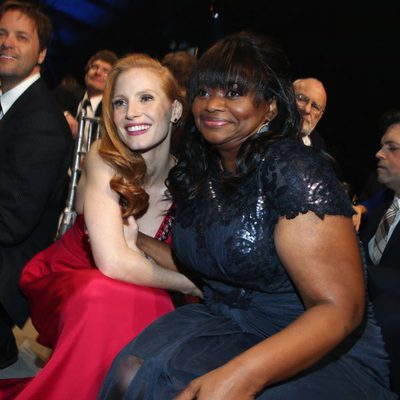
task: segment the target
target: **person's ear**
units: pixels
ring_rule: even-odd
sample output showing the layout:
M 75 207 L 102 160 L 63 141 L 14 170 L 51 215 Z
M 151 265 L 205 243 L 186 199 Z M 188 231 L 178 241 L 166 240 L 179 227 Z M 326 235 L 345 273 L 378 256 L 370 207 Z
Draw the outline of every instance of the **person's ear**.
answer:
M 45 48 L 40 51 L 39 52 L 37 64 L 41 66 L 44 61 L 46 56 L 47 50 L 46 48 Z
M 271 121 L 275 118 L 278 113 L 277 107 L 277 103 L 275 98 L 271 98 L 267 103 L 266 120 Z
M 176 124 L 181 117 L 183 112 L 183 108 L 182 103 L 177 100 L 174 100 L 172 107 L 171 122 Z

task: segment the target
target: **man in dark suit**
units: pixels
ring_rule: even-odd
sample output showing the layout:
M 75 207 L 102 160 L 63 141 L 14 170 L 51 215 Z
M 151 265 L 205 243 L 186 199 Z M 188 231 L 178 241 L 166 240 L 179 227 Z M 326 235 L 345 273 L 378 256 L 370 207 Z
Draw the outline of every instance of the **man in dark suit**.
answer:
M 394 192 L 394 198 L 371 211 L 367 220 L 361 227 L 360 233 L 365 249 L 368 266 L 368 285 L 370 297 L 374 306 L 377 319 L 380 324 L 388 353 L 391 359 L 391 377 L 393 390 L 400 394 L 400 210 L 400 110 L 387 112 L 382 119 L 382 129 L 383 133 L 380 150 L 376 154 L 378 161 L 377 171 L 378 181 Z
M 326 151 L 327 149 L 325 141 L 315 129 L 325 110 L 327 101 L 327 97 L 325 89 L 321 81 L 314 78 L 302 78 L 294 81 L 293 86 L 296 96 L 297 107 L 302 118 L 301 131 L 303 141 L 305 145 L 311 146 L 317 149 Z
M 1 83 L 0 110 L 0 368 L 4 368 L 16 361 L 18 352 L 11 329 L 14 324 L 22 326 L 28 317 L 28 310 L 26 301 L 18 289 L 18 283 L 20 272 L 25 264 L 31 257 L 51 243 L 57 227 L 57 221 L 64 202 L 64 189 L 71 143 L 71 136 L 65 119 L 53 96 L 40 77 L 40 66 L 45 59 L 47 46 L 51 36 L 51 24 L 48 18 L 38 10 L 34 4 L 9 1 L 0 6 L 0 79 Z

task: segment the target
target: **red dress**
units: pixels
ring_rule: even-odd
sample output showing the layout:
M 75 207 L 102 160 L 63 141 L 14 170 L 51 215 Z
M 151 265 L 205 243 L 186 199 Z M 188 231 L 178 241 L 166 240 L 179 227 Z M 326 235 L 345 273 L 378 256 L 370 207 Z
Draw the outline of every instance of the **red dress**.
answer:
M 134 337 L 153 321 L 174 308 L 169 295 L 165 290 L 150 288 L 127 283 L 106 277 L 95 266 L 85 228 L 83 216 L 79 216 L 75 224 L 63 237 L 48 248 L 35 256 L 25 267 L 20 278 L 20 287 L 29 300 L 31 320 L 39 333 L 37 342 L 53 349 L 52 355 L 42 370 L 26 385 L 26 380 L 20 380 L 21 391 L 17 397 L 8 395 L 15 386 L 10 381 L 7 389 L 3 390 L 7 382 L 0 383 L 0 398 L 11 398 L 20 400 L 47 399 L 68 400 L 73 399 L 91 400 L 96 398 L 102 382 L 116 354 Z M 170 229 L 173 217 L 167 215 L 156 236 L 160 240 L 170 241 Z

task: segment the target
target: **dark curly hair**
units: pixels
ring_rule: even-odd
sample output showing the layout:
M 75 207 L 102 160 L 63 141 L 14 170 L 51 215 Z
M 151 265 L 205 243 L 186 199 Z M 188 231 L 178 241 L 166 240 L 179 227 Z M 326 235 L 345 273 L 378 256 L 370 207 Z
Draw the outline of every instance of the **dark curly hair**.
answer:
M 269 39 L 249 32 L 242 32 L 222 39 L 205 52 L 194 68 L 189 85 L 188 99 L 190 108 L 200 88 L 221 88 L 225 90 L 236 84 L 242 94 L 255 92 L 255 103 L 275 99 L 277 107 L 277 116 L 270 122 L 268 131 L 263 133 L 251 135 L 241 146 L 237 157 L 235 175 L 230 177 L 222 177 L 225 188 L 234 187 L 259 165 L 265 154 L 266 149 L 272 142 L 285 137 L 298 137 L 300 128 L 300 117 L 297 110 L 290 72 L 289 63 L 283 51 Z M 167 184 L 170 192 L 178 204 L 182 205 L 196 197 L 202 185 L 209 175 L 209 168 L 218 161 L 218 155 L 214 148 L 204 140 L 195 125 L 193 116 L 189 116 L 186 126 L 186 134 L 179 150 L 178 155 L 179 162 L 170 172 Z

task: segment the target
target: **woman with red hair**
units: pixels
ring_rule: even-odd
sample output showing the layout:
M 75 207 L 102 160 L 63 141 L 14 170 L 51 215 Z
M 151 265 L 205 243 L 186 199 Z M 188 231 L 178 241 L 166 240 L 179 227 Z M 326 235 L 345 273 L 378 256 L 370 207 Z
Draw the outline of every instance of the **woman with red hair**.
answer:
M 176 271 L 161 267 L 145 256 L 136 243 L 138 231 L 161 240 L 170 241 L 170 230 L 173 217 L 171 213 L 172 203 L 166 194 L 165 179 L 175 162 L 170 153 L 170 139 L 173 128 L 182 115 L 182 103 L 178 86 L 170 72 L 157 61 L 142 53 L 121 58 L 108 77 L 103 100 L 103 138 L 94 143 L 86 158 L 77 191 L 76 209 L 78 216 L 76 223 L 64 236 L 50 247 L 37 255 L 27 264 L 21 276 L 20 285 L 29 302 L 32 320 L 39 333 L 38 342 L 53 349 L 53 353 L 45 366 L 19 395 L 17 399 L 95 399 L 105 374 L 118 351 L 152 321 L 174 308 L 166 289 L 200 295 L 199 290 L 189 279 Z

